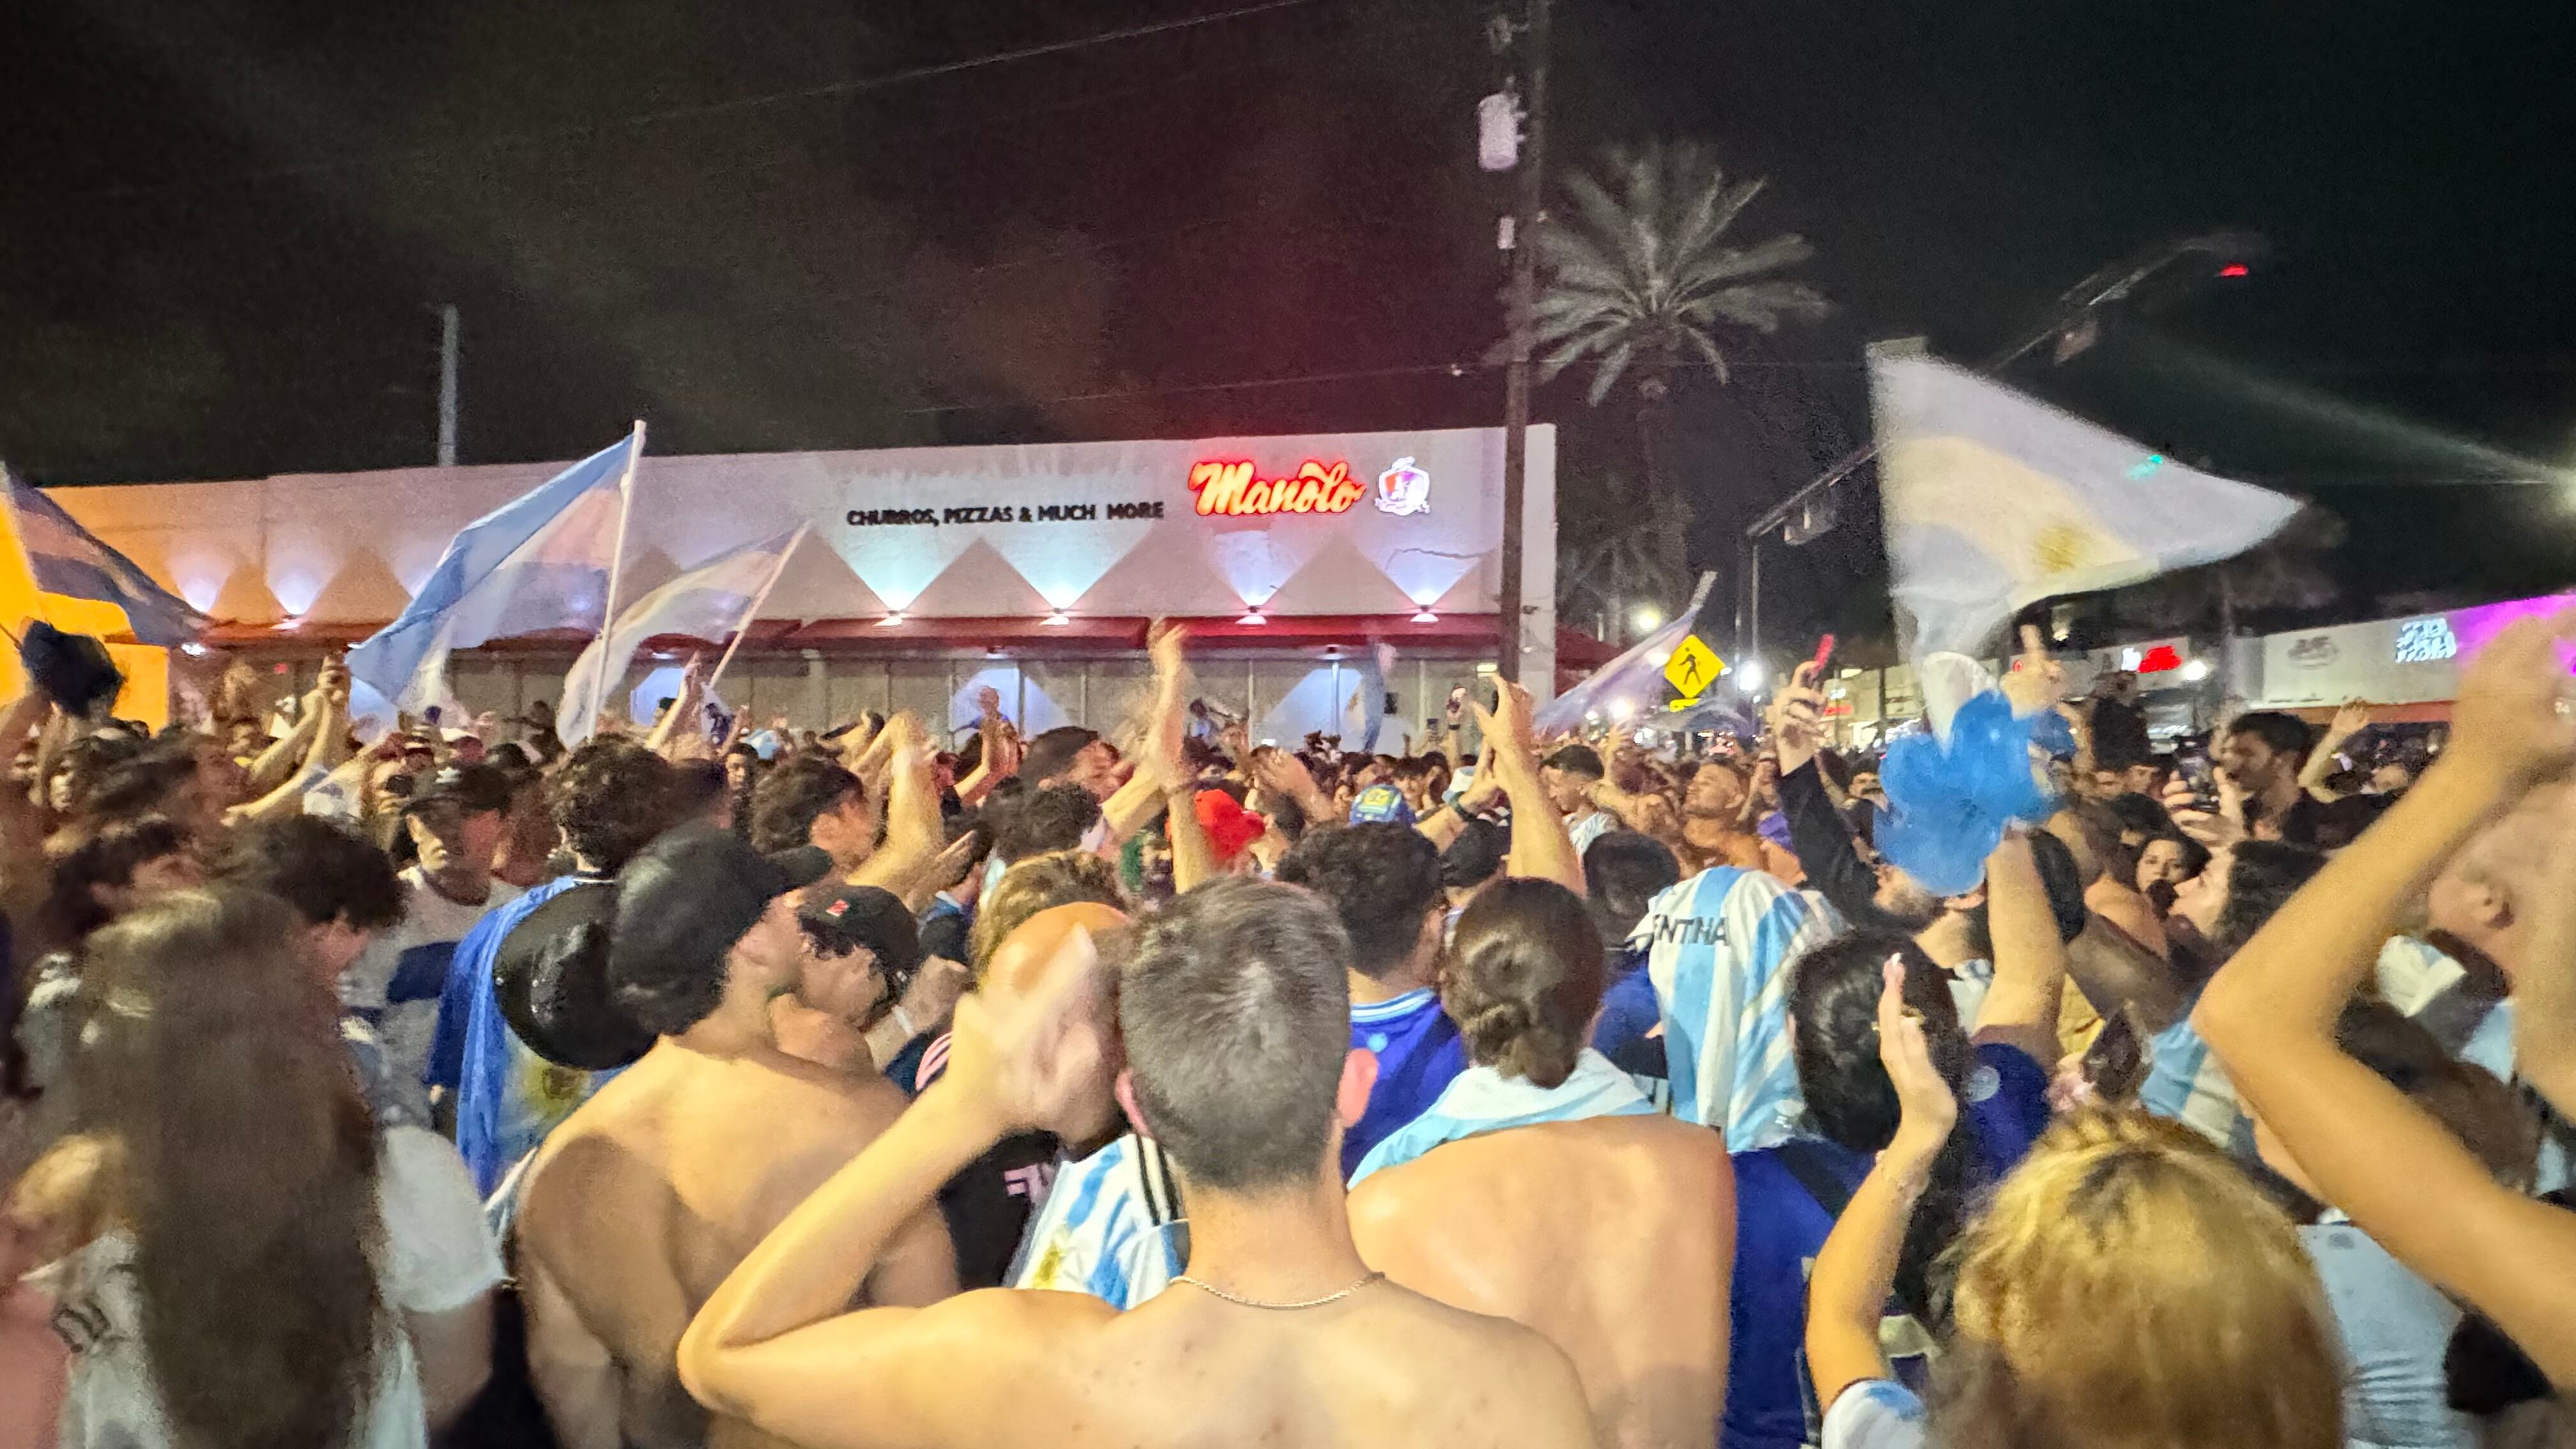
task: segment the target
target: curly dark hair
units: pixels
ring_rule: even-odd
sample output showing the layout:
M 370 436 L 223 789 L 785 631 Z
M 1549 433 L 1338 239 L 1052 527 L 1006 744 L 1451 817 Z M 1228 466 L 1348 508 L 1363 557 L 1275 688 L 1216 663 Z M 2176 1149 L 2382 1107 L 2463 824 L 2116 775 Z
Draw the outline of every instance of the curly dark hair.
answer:
M 1062 783 L 1024 792 L 1001 808 L 994 828 L 993 851 L 1006 861 L 1019 862 L 1050 853 L 1078 848 L 1101 817 L 1101 806 L 1088 790 L 1078 784 Z
M 164 736 L 114 754 L 101 768 L 76 811 L 94 819 L 118 819 L 165 812 L 176 794 L 194 780 L 198 767 L 199 742 L 193 739 Z
M 1278 880 L 1313 890 L 1333 908 L 1350 940 L 1354 968 L 1375 980 L 1388 976 L 1413 956 L 1428 914 L 1446 905 L 1440 855 L 1429 839 L 1411 827 L 1391 822 L 1365 822 L 1312 830 L 1279 862 Z
M 673 822 L 675 790 L 671 766 L 651 750 L 631 740 L 604 738 L 591 740 L 573 751 L 551 783 L 548 800 L 551 816 L 573 852 L 586 867 L 607 873 L 617 870 Z
M 1475 1062 L 1550 1089 L 1563 1083 L 1573 1070 L 1601 1004 L 1606 971 L 1602 938 L 1582 898 L 1553 881 L 1506 877 L 1482 891 L 1461 915 L 1441 976 L 1441 999 Z
M 2233 846 L 2227 884 L 2228 896 L 2217 921 L 2212 945 L 2228 955 L 2239 949 L 2324 866 L 2327 857 L 2318 850 L 2291 843 L 2249 840 Z
M 1907 935 L 1864 929 L 1819 945 L 1791 962 L 1788 997 L 1794 1060 L 1809 1119 L 1823 1137 L 1854 1153 L 1876 1153 L 1893 1140 L 1901 1105 L 1880 1057 L 1876 1020 L 1885 963 L 1893 956 L 1904 963 L 1903 1000 L 1921 1013 L 1931 1059 L 1956 1096 L 1964 1102 L 1975 1054 L 1947 986 L 1947 976 Z M 1974 1170 L 1981 1148 L 1973 1117 L 1964 1113 L 1938 1156 L 1900 1253 L 1894 1294 L 1919 1319 L 1932 1325 L 1939 1295 L 1932 1283 L 1934 1265 L 1965 1224 Z
M 751 794 L 749 842 L 758 851 L 775 852 L 809 845 L 814 822 L 856 792 L 864 796 L 865 786 L 857 775 L 825 756 L 800 756 L 759 779 Z
M 400 922 L 407 908 L 407 898 L 395 870 L 383 852 L 350 827 L 320 816 L 294 816 L 249 824 L 233 832 L 209 868 L 209 880 L 262 891 L 286 901 L 307 924 L 322 925 L 338 920 L 357 930 L 384 930 Z
M 71 949 L 112 918 L 95 894 L 99 887 L 127 887 L 137 869 L 148 862 L 184 852 L 190 843 L 186 829 L 165 817 L 147 816 L 104 826 L 54 862 L 48 892 L 38 917 L 44 940 L 55 949 Z

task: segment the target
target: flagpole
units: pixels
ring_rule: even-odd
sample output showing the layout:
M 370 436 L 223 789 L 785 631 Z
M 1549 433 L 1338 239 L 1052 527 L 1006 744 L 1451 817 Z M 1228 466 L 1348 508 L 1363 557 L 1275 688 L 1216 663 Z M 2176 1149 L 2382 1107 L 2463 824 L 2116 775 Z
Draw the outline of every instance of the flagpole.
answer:
M 702 686 L 707 695 L 713 697 L 717 685 L 756 620 L 796 549 L 811 530 L 811 522 L 800 525 L 783 550 L 771 574 L 751 601 L 741 622 L 714 669 Z
M 594 734 L 600 707 L 605 701 L 607 682 L 603 677 L 608 652 L 608 640 L 615 626 L 634 486 L 645 441 L 646 424 L 641 418 L 633 423 L 632 443 L 619 486 L 620 505 L 601 625 L 596 637 L 600 656 L 594 665 L 592 682 Z

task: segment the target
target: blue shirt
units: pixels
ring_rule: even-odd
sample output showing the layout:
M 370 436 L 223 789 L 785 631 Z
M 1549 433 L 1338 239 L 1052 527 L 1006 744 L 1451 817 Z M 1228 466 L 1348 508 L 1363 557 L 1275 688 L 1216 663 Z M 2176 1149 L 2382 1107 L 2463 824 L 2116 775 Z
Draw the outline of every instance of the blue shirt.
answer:
M 1161 1293 L 1184 1268 L 1187 1252 L 1186 1223 L 1182 1221 L 1177 1192 L 1159 1146 L 1130 1133 L 1081 1160 L 1062 1165 L 1008 1275 L 1011 1288 L 1084 1292 L 1124 1312 Z
M 1661 1020 L 1661 1011 L 1641 951 L 1613 949 L 1609 954 L 1612 980 L 1604 994 L 1602 1009 L 1593 1029 L 1592 1046 L 1606 1056 L 1619 1058 L 1627 1049 L 1646 1038 Z
M 507 1173 L 616 1071 L 590 1072 L 549 1063 L 516 1037 L 502 1014 L 493 984 L 500 946 L 511 930 L 543 904 L 572 889 L 614 889 L 613 881 L 572 875 L 541 885 L 489 912 L 457 943 L 431 1054 L 429 1078 L 433 1084 L 453 1085 L 456 1095 L 456 1143 L 483 1194 L 490 1195 Z M 440 1074 L 452 1060 L 454 1075 L 442 1084 Z
M 1369 1050 L 1378 1058 L 1379 1073 L 1362 1120 L 1345 1134 L 1340 1167 L 1346 1180 L 1376 1144 L 1426 1111 L 1467 1065 L 1462 1040 L 1431 989 L 1426 986 L 1385 1001 L 1351 1007 L 1351 1046 Z
M 1820 1417 L 1804 1355 L 1808 1274 L 1836 1221 L 1791 1171 L 1780 1146 L 1733 1154 L 1738 1215 L 1735 1264 L 1730 1285 L 1731 1341 L 1722 1441 L 1731 1449 L 1791 1449 L 1816 1442 Z M 1992 1043 L 1978 1048 L 1961 1126 L 1977 1133 L 1977 1185 L 1999 1179 L 2019 1162 L 2049 1123 L 2049 1071 L 2017 1048 Z M 1807 1137 L 1793 1149 L 1822 1166 L 1847 1190 L 1856 1188 L 1869 1169 L 1873 1156 Z M 1928 1348 L 1929 1336 L 1891 1304 L 1891 1316 L 1900 1320 L 1891 1350 L 1900 1369 L 1921 1373 L 1920 1353 L 1893 1352 L 1909 1340 Z

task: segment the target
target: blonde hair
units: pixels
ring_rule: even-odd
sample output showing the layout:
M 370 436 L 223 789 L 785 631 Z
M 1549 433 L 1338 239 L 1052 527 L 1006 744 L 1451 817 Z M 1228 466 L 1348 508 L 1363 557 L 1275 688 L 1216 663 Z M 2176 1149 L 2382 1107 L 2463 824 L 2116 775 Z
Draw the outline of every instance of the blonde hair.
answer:
M 1936 1438 L 1955 1449 L 1981 1444 L 2096 1449 L 2335 1449 L 2342 1443 L 2339 1340 L 2317 1277 L 2288 1217 L 2219 1151 L 2182 1126 L 2134 1111 L 2093 1110 L 2060 1121 L 2002 1184 L 1954 1249 L 1953 1349 L 1940 1368 Z

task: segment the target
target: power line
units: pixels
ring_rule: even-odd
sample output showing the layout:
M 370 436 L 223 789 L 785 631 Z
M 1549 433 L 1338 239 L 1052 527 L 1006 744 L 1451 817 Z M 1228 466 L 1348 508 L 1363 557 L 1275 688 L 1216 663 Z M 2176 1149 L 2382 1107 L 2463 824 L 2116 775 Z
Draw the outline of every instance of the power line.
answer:
M 1028 398 L 985 404 L 955 404 L 893 410 L 900 416 L 1007 410 L 1150 396 L 1170 396 L 1442 373 L 1458 377 L 1492 370 L 1481 362 L 1459 361 L 1264 378 L 1202 384 L 1115 389 L 1047 398 Z
M 1226 11 L 1150 23 L 950 61 L 931 63 L 856 79 L 669 107 L 599 120 L 341 159 L 155 182 L 110 184 L 85 195 L 117 197 L 415 164 L 456 155 L 578 139 L 611 130 L 639 128 L 790 103 L 850 95 L 1016 62 L 1217 24 L 1317 3 L 1313 0 L 1262 0 Z

